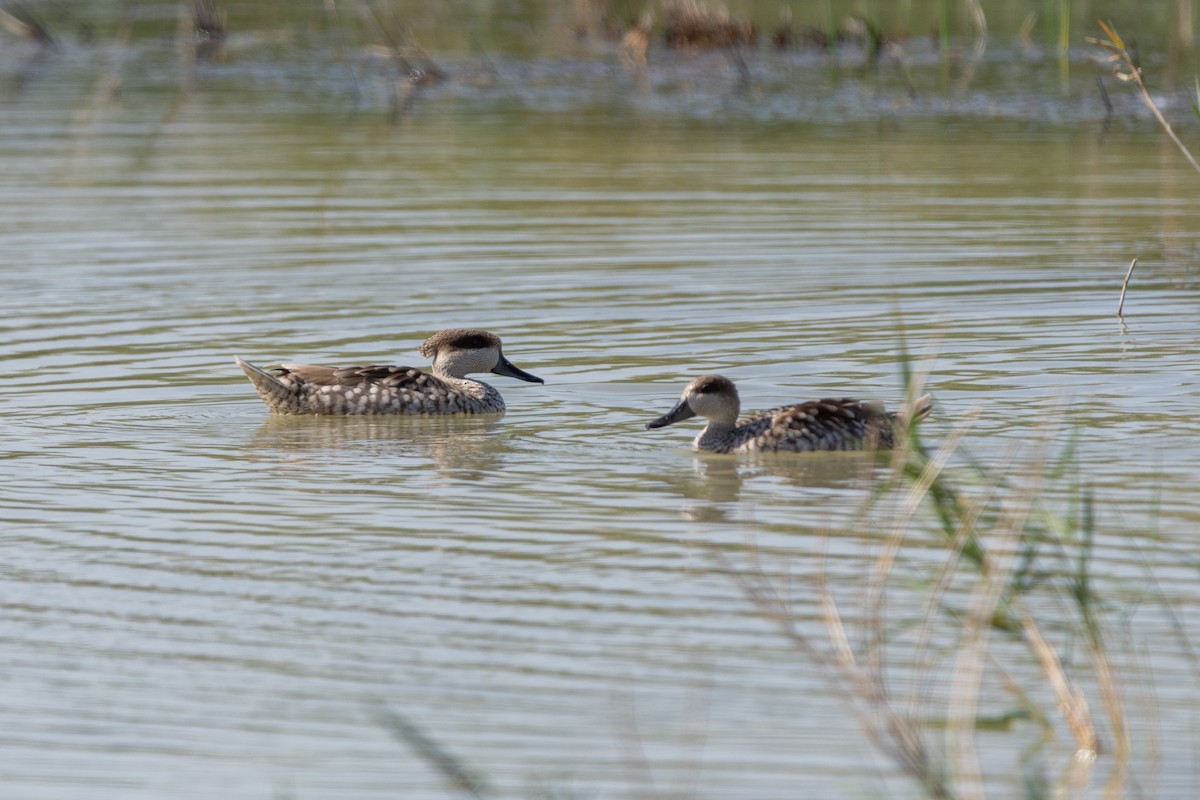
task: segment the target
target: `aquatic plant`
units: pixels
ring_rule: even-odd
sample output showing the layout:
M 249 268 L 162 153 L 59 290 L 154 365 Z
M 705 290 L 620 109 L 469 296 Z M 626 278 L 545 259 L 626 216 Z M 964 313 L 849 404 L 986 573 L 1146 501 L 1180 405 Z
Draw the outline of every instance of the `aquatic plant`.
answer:
M 823 0 L 822 6 L 823 12 L 825 42 L 831 56 L 836 55 L 838 40 L 838 30 L 837 19 L 832 0 Z
M 1121 81 L 1133 84 L 1137 89 L 1140 97 L 1153 114 L 1168 136 L 1196 171 L 1200 173 L 1200 164 L 1179 138 L 1156 104 L 1145 83 L 1143 71 L 1139 56 L 1133 48 L 1126 43 L 1111 24 L 1098 19 L 1098 23 L 1107 38 L 1088 37 L 1086 40 L 1110 52 L 1104 61 L 1111 64 L 1113 75 Z M 1200 97 L 1200 82 L 1197 83 L 1197 92 Z
M 947 57 L 950 50 L 952 35 L 951 3 L 947 0 L 938 0 L 937 7 L 937 22 L 939 49 L 943 58 Z
M 1068 795 L 1091 782 L 1103 765 L 1106 795 L 1118 796 L 1130 787 L 1131 742 L 1120 681 L 1108 650 L 1104 612 L 1090 578 L 1095 516 L 1091 493 L 1077 476 L 1077 455 L 1070 438 L 1060 453 L 1053 452 L 1063 432 L 1063 412 L 1048 415 L 1023 451 L 992 467 L 951 468 L 977 416 L 968 413 L 935 451 L 926 449 L 915 426 L 908 431 L 906 446 L 892 451 L 889 470 L 854 517 L 853 532 L 871 532 L 880 546 L 867 586 L 855 589 L 863 609 L 855 622 L 848 620 L 823 569 L 815 591 L 825 639 L 798 626 L 790 600 L 756 560 L 745 569 L 723 564 L 749 600 L 803 658 L 817 666 L 854 715 L 870 742 L 930 798 L 984 797 L 986 782 L 977 738 L 984 731 L 1020 731 L 1033 742 L 1020 754 L 1017 766 L 1029 798 Z M 915 580 L 911 564 L 899 578 L 895 569 L 911 546 L 931 537 L 942 547 L 941 561 Z M 1073 483 L 1065 509 L 1055 509 L 1044 499 L 1054 483 L 1066 479 Z M 910 402 L 924 382 L 905 365 Z M 909 691 L 898 691 L 891 677 L 902 673 L 911 664 Z M 1065 754 L 1051 747 L 1061 730 L 1070 742 Z M 1064 656 L 1064 642 L 1082 642 L 1080 651 Z M 1046 765 L 1059 758 L 1058 778 L 1049 778 Z M 1008 708 L 993 709 L 997 695 L 1008 697 Z M 932 697 L 940 679 L 946 687 L 940 700 Z
M 1057 47 L 1060 87 L 1065 95 L 1069 90 L 1070 66 L 1069 47 L 1070 49 L 1071 0 L 1058 0 L 1057 5 Z
M 650 36 L 654 20 L 653 12 L 645 12 L 639 20 L 638 24 L 628 30 L 622 38 L 619 52 L 623 63 L 630 68 L 644 70 L 648 64 L 647 54 L 650 41 Z

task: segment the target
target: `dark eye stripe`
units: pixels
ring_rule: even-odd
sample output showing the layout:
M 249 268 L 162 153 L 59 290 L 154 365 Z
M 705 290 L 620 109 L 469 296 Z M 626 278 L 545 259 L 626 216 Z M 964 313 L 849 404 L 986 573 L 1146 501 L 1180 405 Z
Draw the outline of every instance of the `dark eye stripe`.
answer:
M 493 340 L 489 337 L 478 334 L 467 334 L 450 340 L 447 344 L 452 347 L 460 349 L 484 349 L 494 345 Z
M 729 380 L 719 376 L 711 376 L 698 380 L 693 387 L 693 391 L 698 394 L 705 394 L 721 392 L 726 392 L 732 389 L 732 384 Z

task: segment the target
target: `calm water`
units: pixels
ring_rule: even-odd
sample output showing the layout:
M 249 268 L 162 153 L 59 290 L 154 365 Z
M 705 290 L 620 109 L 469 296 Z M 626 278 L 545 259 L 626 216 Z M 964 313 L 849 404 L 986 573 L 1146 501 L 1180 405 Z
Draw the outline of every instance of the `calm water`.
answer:
M 761 618 L 713 554 L 788 578 L 800 628 L 824 637 L 813 603 L 817 575 L 827 574 L 853 619 L 880 533 L 849 525 L 872 472 L 860 459 L 746 461 L 698 457 L 687 450 L 697 424 L 643 431 L 695 374 L 718 371 L 737 379 L 748 409 L 833 393 L 901 399 L 899 331 L 913 354 L 927 353 L 938 410 L 926 433 L 935 444 L 977 409 L 965 453 L 986 465 L 1000 462 L 1063 403 L 1081 480 L 1095 488 L 1097 538 L 1093 574 L 1114 626 L 1113 650 L 1128 689 L 1138 785 L 1150 796 L 1191 797 L 1199 786 L 1200 706 L 1193 650 L 1200 638 L 1198 302 L 1200 182 L 1150 124 L 1124 117 L 1106 131 L 1078 96 L 1058 122 L 996 93 L 1001 112 L 952 115 L 852 99 L 851 122 L 817 124 L 734 94 L 634 83 L 600 70 L 586 95 L 453 85 L 430 93 L 393 126 L 369 83 L 360 106 L 255 63 L 203 70 L 184 94 L 170 54 L 135 55 L 119 103 L 92 82 L 113 54 L 68 52 L 49 65 L 12 64 L 0 115 L 0 354 L 4 358 L 0 692 L 0 775 L 8 797 L 446 797 L 445 782 L 375 718 L 381 706 L 405 714 L 508 796 L 775 798 L 910 794 L 818 672 Z M 544 387 L 495 378 L 510 407 L 503 420 L 272 420 L 231 360 L 415 364 L 423 337 L 444 326 L 481 326 L 502 334 L 511 360 L 547 380 Z M 1012 762 L 1027 739 L 982 735 L 991 780 L 1013 792 Z M 940 556 L 933 534 L 906 544 L 901 574 Z M 1113 310 L 1132 256 L 1139 257 L 1122 327 Z M 1008 708 L 998 691 L 984 710 Z

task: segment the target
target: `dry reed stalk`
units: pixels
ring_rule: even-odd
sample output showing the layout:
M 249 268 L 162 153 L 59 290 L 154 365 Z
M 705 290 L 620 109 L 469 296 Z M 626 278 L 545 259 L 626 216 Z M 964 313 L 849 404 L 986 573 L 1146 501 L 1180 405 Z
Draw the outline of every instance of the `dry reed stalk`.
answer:
M 1024 19 L 1018 31 L 1018 39 L 1023 49 L 1027 52 L 1033 50 L 1032 33 L 1038 19 L 1038 14 L 1036 10 L 1030 10 Z
M 1046 640 L 1039 627 L 1030 615 L 1022 614 L 1022 623 L 1026 639 L 1033 653 L 1037 657 L 1050 686 L 1058 699 L 1058 708 L 1075 740 L 1077 749 L 1074 761 L 1078 763 L 1094 761 L 1099 749 L 1099 742 L 1094 721 L 1085 695 L 1067 675 L 1055 650 Z
M 930 586 L 921 614 L 921 622 L 917 628 L 917 638 L 913 645 L 914 662 L 924 664 L 934 628 L 933 616 L 936 611 L 942 608 L 942 601 L 951 584 L 961 560 L 964 547 L 968 541 L 978 541 L 977 523 L 980 515 L 999 485 L 994 483 L 991 491 L 985 492 L 981 498 L 969 502 L 963 513 L 964 524 L 960 533 L 952 543 L 951 549 Z M 977 421 L 982 409 L 977 408 L 969 411 L 945 440 L 931 461 L 948 462 L 950 456 L 959 449 L 963 440 Z M 909 707 L 914 715 L 919 704 L 918 674 L 914 672 L 912 684 L 909 693 Z
M 1024 599 L 1046 571 L 1035 568 L 1045 545 L 1058 545 L 1058 559 L 1068 559 L 1070 551 L 1061 536 L 1081 524 L 1084 535 L 1069 595 L 1074 598 L 1089 646 L 1090 666 L 1117 742 L 1104 796 L 1115 799 L 1129 787 L 1130 746 L 1119 685 L 1107 656 L 1087 583 L 1092 521 L 1089 502 L 1082 524 L 1042 509 L 1041 498 L 1062 465 L 1050 461 L 1051 447 L 1060 435 L 1066 409 L 1062 405 L 1038 424 L 1032 447 L 1013 448 L 996 471 L 974 470 L 983 480 L 979 489 L 964 495 L 946 481 L 949 464 L 976 418 L 962 420 L 932 456 L 925 454 L 915 427 L 893 449 L 890 476 L 860 506 L 855 520 L 870 527 L 881 497 L 890 497 L 885 531 L 864 595 L 860 649 L 856 651 L 829 584 L 822 554 L 817 576 L 816 603 L 827 634 L 824 647 L 795 626 L 795 617 L 753 552 L 753 570 L 727 571 L 762 616 L 814 665 L 835 694 L 843 700 L 870 742 L 931 798 L 984 797 L 984 778 L 974 732 L 989 723 L 978 711 L 988 666 L 1021 706 L 1000 718 L 1003 724 L 1028 718 L 1041 728 L 1040 749 L 1052 742 L 1054 729 L 1049 717 L 1001 664 L 989 644 L 995 630 L 1023 644 L 1037 665 L 1076 744 L 1064 777 L 1052 790 L 1064 795 L 1091 778 L 1099 752 L 1097 727 L 1083 690 L 1073 681 Z M 902 704 L 889 686 L 887 652 L 890 642 L 885 603 L 894 568 L 923 506 L 936 512 L 947 547 L 945 560 L 929 579 L 909 660 L 914 669 L 913 685 Z M 949 697 L 944 751 L 950 758 L 949 769 L 930 751 L 918 683 L 921 665 L 937 668 L 927 655 L 939 627 L 935 609 L 961 619 Z M 975 575 L 962 616 L 943 601 L 956 579 Z M 910 407 L 929 375 L 925 369 L 915 376 L 906 357 L 900 361 Z
M 831 592 L 823 583 L 819 595 L 819 606 L 835 656 L 833 664 L 852 685 L 852 707 L 866 735 L 879 750 L 885 753 L 907 774 L 919 782 L 929 797 L 935 800 L 951 800 L 955 795 L 931 757 L 917 724 L 912 717 L 898 712 L 892 703 L 881 673 L 865 670 L 856 663 L 846 630 Z
M 1121 692 L 1119 690 L 1104 649 L 1093 647 L 1091 653 L 1094 662 L 1097 682 L 1109 721 L 1113 729 L 1113 742 L 1112 751 L 1114 767 L 1104 788 L 1105 797 L 1115 800 L 1124 796 L 1124 791 L 1129 779 L 1129 770 L 1132 759 L 1132 744 L 1130 740 L 1130 734 L 1125 718 Z
M 1118 305 L 1117 312 L 1118 317 L 1123 317 L 1123 307 L 1127 290 L 1131 276 L 1137 264 L 1138 259 L 1135 256 L 1131 261 L 1123 282 Z
M 1052 726 L 1044 713 L 997 660 L 989 641 L 997 630 L 1024 644 L 1056 700 L 1055 704 L 1075 744 L 1068 766 L 1052 791 L 1068 795 L 1091 779 L 1100 753 L 1097 725 L 1083 689 L 1075 682 L 1024 600 L 1030 568 L 1048 532 L 1065 523 L 1039 508 L 1046 484 L 1057 468 L 1050 462 L 1050 449 L 1060 432 L 1066 408 L 1060 408 L 1039 425 L 1033 449 L 1017 462 L 1015 449 L 998 473 L 967 499 L 947 486 L 945 476 L 951 455 L 958 450 L 973 420 L 964 421 L 931 457 L 924 454 L 914 436 L 902 467 L 892 472 L 908 479 L 907 489 L 893 478 L 884 485 L 896 499 L 868 587 L 863 617 L 863 647 L 856 650 L 822 566 L 817 577 L 816 603 L 828 639 L 823 647 L 796 627 L 794 615 L 756 561 L 752 572 L 731 573 L 750 602 L 815 666 L 847 705 L 869 741 L 932 798 L 985 797 L 984 775 L 975 740 L 977 730 L 987 722 L 979 711 L 985 676 L 996 671 L 1002 684 L 1022 705 L 1001 720 L 1029 719 L 1042 728 L 1041 748 L 1052 742 Z M 911 664 L 933 664 L 926 656 L 936 625 L 934 610 L 945 608 L 943 597 L 968 564 L 977 577 L 968 595 L 954 660 L 945 729 L 946 766 L 930 750 L 915 685 L 902 705 L 888 685 L 885 647 L 889 644 L 884 599 L 901 547 L 917 520 L 917 509 L 928 502 L 940 508 L 948 544 L 946 559 L 932 580 L 922 611 Z M 1086 583 L 1091 524 L 1089 512 L 1072 594 L 1089 641 L 1089 665 L 1116 740 L 1104 797 L 1115 799 L 1128 789 L 1131 752 L 1119 685 L 1108 659 Z M 916 392 L 919 388 L 905 366 L 906 376 Z M 867 505 L 860 519 L 865 521 L 873 506 Z
M 907 493 L 900 513 L 896 515 L 890 533 L 884 537 L 884 546 L 877 560 L 873 579 L 869 585 L 863 615 L 869 619 L 876 618 L 879 612 L 884 586 L 899 548 L 924 495 L 916 491 L 917 484 L 932 485 L 949 459 L 954 444 L 948 447 L 944 444 Z M 895 482 L 903 481 L 903 466 L 909 455 L 909 448 L 917 401 L 927 384 L 941 339 L 940 332 L 930 345 L 924 357 L 926 366 L 916 373 L 906 375 L 905 418 L 911 422 L 901 433 L 896 446 L 890 453 L 891 473 Z M 861 518 L 869 512 L 873 498 L 868 494 L 856 516 Z M 952 436 L 950 442 L 957 443 L 962 438 Z M 944 453 L 944 458 L 937 457 Z
M 54 46 L 55 40 L 47 28 L 23 3 L 13 3 L 0 8 L 0 27 L 13 35 L 45 47 Z
M 1132 83 L 1137 87 L 1140 97 L 1156 118 L 1168 136 L 1196 171 L 1200 173 L 1200 164 L 1178 137 L 1154 101 L 1145 84 L 1140 59 L 1126 47 L 1124 40 L 1120 37 L 1111 24 L 1098 19 L 1098 23 L 1108 38 L 1107 40 L 1094 37 L 1087 37 L 1087 41 L 1109 51 L 1110 55 L 1103 60 L 1107 63 L 1111 63 L 1113 75 L 1123 82 Z
M 965 0 L 965 4 L 975 30 L 975 37 L 968 57 L 957 85 L 958 91 L 965 92 L 972 81 L 979 64 L 982 60 L 987 47 L 989 32 L 986 15 L 979 0 Z
M 648 66 L 647 54 L 650 41 L 650 35 L 654 20 L 653 12 L 647 10 L 641 17 L 637 25 L 629 30 L 621 40 L 619 51 L 620 58 L 627 68 L 643 72 Z
M 948 704 L 947 742 L 951 765 L 957 770 L 954 783 L 966 797 L 984 800 L 983 776 L 974 736 L 989 638 L 999 613 L 1008 614 L 1004 597 L 1016 560 L 1019 544 L 1026 534 L 1028 521 L 1034 509 L 1035 499 L 1041 495 L 1049 447 L 1057 419 L 1052 417 L 1041 426 L 1043 432 L 1036 439 L 1039 445 L 1029 471 L 1038 483 L 1033 487 L 1026 487 L 1009 502 L 1002 503 L 1002 514 L 995 527 L 998 541 L 989 542 L 989 556 L 980 569 L 980 579 L 972 592 L 953 669 L 954 678 Z
M 873 632 L 872 641 L 881 642 L 883 637 L 882 604 L 887 581 L 895 562 L 897 555 L 917 512 L 927 496 L 930 489 L 940 478 L 954 453 L 977 418 L 976 413 L 960 423 L 928 462 L 903 498 L 899 511 L 894 514 L 890 532 L 884 536 L 883 545 L 876 559 L 872 580 L 868 586 L 864 616 Z M 966 542 L 972 540 L 973 536 L 960 537 L 953 551 L 959 554 Z
M 933 486 L 963 436 L 952 435 L 935 453 L 920 475 L 913 481 L 901 504 L 901 512 L 893 514 L 889 533 L 885 535 L 863 602 L 863 613 L 871 644 L 868 650 L 868 661 L 881 675 L 882 665 L 879 660 L 882 656 L 883 630 L 882 606 L 887 580 L 901 545 L 924 496 L 924 492 L 915 491 L 916 485 Z M 926 366 L 915 372 L 910 371 L 906 357 L 902 362 L 906 388 L 905 417 L 909 422 L 898 438 L 897 445 L 890 453 L 891 479 L 888 490 L 896 490 L 904 480 L 905 465 L 910 459 L 910 451 L 915 431 L 917 399 L 922 395 L 930 377 L 943 336 L 940 331 L 930 343 L 922 359 Z M 874 497 L 867 495 L 854 518 L 865 518 L 870 512 Z
M 818 581 L 818 604 L 830 644 L 831 651 L 820 649 L 795 627 L 792 611 L 756 563 L 752 573 L 728 571 L 762 616 L 774 624 L 786 640 L 821 669 L 833 690 L 843 697 L 864 732 L 875 747 L 890 757 L 901 770 L 919 783 L 929 797 L 935 800 L 951 800 L 955 795 L 926 745 L 916 718 L 897 709 L 890 696 L 877 646 L 869 646 L 867 664 L 860 664 L 856 658 L 835 600 L 822 574 Z M 875 568 L 876 580 L 885 580 L 889 570 L 888 564 L 897 542 L 885 547 L 884 562 Z M 879 644 L 883 638 L 879 630 L 881 615 L 877 614 L 874 641 Z M 910 381 L 910 397 L 919 392 L 921 383 Z M 904 538 L 903 527 L 893 528 L 897 540 Z M 944 464 L 949 457 L 948 451 L 937 463 Z M 940 467 L 934 467 L 930 474 L 935 474 Z

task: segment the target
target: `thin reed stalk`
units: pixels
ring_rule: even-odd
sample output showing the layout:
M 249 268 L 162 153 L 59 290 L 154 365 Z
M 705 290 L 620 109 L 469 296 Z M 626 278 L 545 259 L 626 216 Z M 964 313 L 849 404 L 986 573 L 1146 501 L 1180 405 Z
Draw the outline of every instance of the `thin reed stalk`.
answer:
M 952 35 L 952 26 L 951 5 L 950 0 L 939 0 L 938 5 L 938 21 L 939 49 L 942 59 L 949 57 Z
M 1090 37 L 1086 40 L 1108 51 L 1110 55 L 1103 60 L 1107 63 L 1111 63 L 1114 76 L 1123 82 L 1135 84 L 1140 97 L 1158 121 L 1168 136 L 1196 171 L 1200 174 L 1200 164 L 1179 138 L 1158 107 L 1146 86 L 1139 58 L 1135 52 L 1129 48 L 1110 23 L 1098 20 L 1099 25 L 1108 39 Z M 1196 89 L 1200 93 L 1200 83 Z
M 839 36 L 837 19 L 832 0 L 823 0 L 822 4 L 825 32 L 826 46 L 831 57 L 836 56 L 838 48 L 838 36 Z
M 1136 257 L 1132 259 L 1122 284 L 1117 311 L 1118 318 L 1123 316 L 1123 308 L 1130 279 L 1138 260 Z
M 1065 95 L 1069 92 L 1070 69 L 1070 60 L 1069 55 L 1071 19 L 1071 0 L 1059 0 L 1057 8 L 1057 18 L 1058 22 L 1057 33 L 1057 44 L 1060 90 Z
M 879 548 L 865 588 L 859 631 L 852 631 L 821 561 L 814 597 L 825 639 L 798 628 L 791 608 L 756 559 L 750 569 L 728 571 L 751 603 L 819 672 L 852 712 L 868 740 L 929 798 L 983 800 L 997 765 L 980 750 L 979 729 L 1006 730 L 1023 720 L 1032 723 L 1033 742 L 1021 757 L 1030 796 L 1069 795 L 1090 784 L 1100 763 L 1105 764 L 1106 797 L 1116 797 L 1130 786 L 1131 750 L 1120 682 L 1108 654 L 1104 627 L 1090 577 L 1094 522 L 1090 496 L 1085 496 L 1081 514 L 1056 515 L 1045 507 L 1044 495 L 1074 461 L 1073 445 L 1054 458 L 1051 454 L 1062 435 L 1065 407 L 1047 415 L 1020 455 L 1016 451 L 991 470 L 964 473 L 953 464 L 976 418 L 969 414 L 931 454 L 925 451 L 916 428 L 892 454 L 893 468 L 854 522 L 855 531 L 882 529 Z M 896 622 L 889 622 L 906 590 L 897 584 L 906 551 L 931 529 L 944 539 L 944 556 L 925 581 L 915 625 L 901 625 L 909 634 L 898 640 Z M 931 721 L 928 671 L 946 660 L 929 655 L 935 641 L 943 647 L 949 636 L 955 640 L 945 699 L 944 727 Z M 1055 741 L 1053 719 L 1058 716 L 1072 744 L 1055 779 L 1029 765 L 1044 764 Z M 1084 661 L 1065 659 L 1055 641 L 1065 625 L 1087 644 Z M 907 692 L 897 695 L 888 676 L 898 670 L 890 663 L 902 646 L 913 673 Z M 1042 596 L 1049 591 L 1052 597 L 1070 598 L 1075 613 L 1046 618 Z M 984 713 L 998 684 L 1018 706 L 998 716 Z M 921 391 L 925 379 L 902 358 L 902 370 L 911 393 Z M 1101 748 L 1100 728 L 1112 732 L 1112 747 Z M 1087 674 L 1094 689 L 1085 690 L 1079 674 Z M 967 490 L 951 485 L 951 477 L 970 485 Z M 905 587 L 917 582 L 905 568 Z

